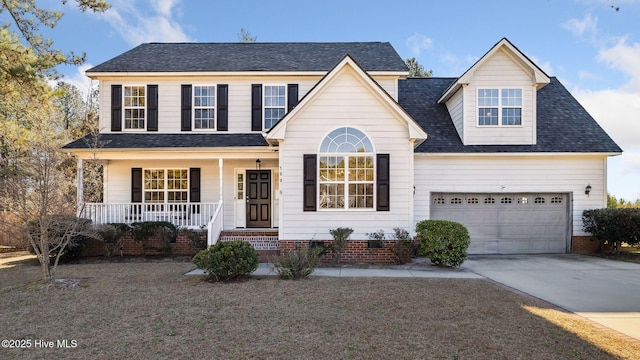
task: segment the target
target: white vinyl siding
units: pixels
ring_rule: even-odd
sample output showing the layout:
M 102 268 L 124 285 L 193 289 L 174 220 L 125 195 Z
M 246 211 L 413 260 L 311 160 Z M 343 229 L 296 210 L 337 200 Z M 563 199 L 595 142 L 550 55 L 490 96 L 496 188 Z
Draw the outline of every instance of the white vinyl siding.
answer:
M 502 50 L 497 52 L 476 70 L 468 86 L 463 87 L 464 107 L 462 118 L 464 119 L 464 145 L 502 145 L 515 144 L 528 145 L 536 143 L 536 114 L 535 110 L 536 104 L 536 90 L 531 75 Z M 513 126 L 485 126 L 479 125 L 478 114 L 478 93 L 479 89 L 507 89 L 521 89 L 522 93 L 521 120 L 521 125 Z M 454 107 L 449 107 L 450 114 Z M 459 114 L 453 122 L 458 121 Z M 451 103 L 453 98 L 446 103 Z
M 195 83 L 193 78 L 181 77 L 133 77 L 111 78 L 100 81 L 100 91 L 99 95 L 100 109 L 100 131 L 107 133 L 111 131 L 111 85 L 116 84 L 128 85 L 133 83 L 138 84 L 158 84 L 158 133 L 181 133 L 180 125 L 181 113 L 181 84 L 228 84 L 228 133 L 246 133 L 251 132 L 251 85 L 256 83 L 267 84 L 298 84 L 299 100 L 323 77 L 319 76 L 277 76 L 249 77 L 239 76 L 235 77 L 205 76 L 199 77 Z M 397 78 L 384 77 L 377 82 L 392 96 L 397 100 Z
M 394 116 L 375 94 L 360 81 L 347 66 L 309 102 L 301 112 L 287 124 L 286 137 L 279 147 L 281 175 L 281 194 L 280 240 L 331 240 L 329 229 L 340 227 L 351 227 L 355 230 L 350 239 L 367 239 L 366 234 L 382 229 L 387 233 L 392 233 L 394 227 L 410 228 L 412 181 L 410 177 L 413 155 L 406 125 Z M 323 140 L 331 131 L 346 126 L 353 127 L 365 133 L 372 143 L 376 153 L 390 154 L 390 212 L 337 210 L 308 212 L 303 212 L 303 154 L 317 154 Z
M 588 209 L 606 207 L 606 156 L 553 156 L 533 155 L 511 156 L 420 156 L 416 156 L 414 177 L 416 185 L 414 223 L 429 218 L 431 194 L 436 193 L 563 193 L 572 194 L 573 208 L 570 218 L 573 226 L 573 235 L 585 235 L 582 230 L 582 211 Z M 593 187 L 590 196 L 584 195 L 584 189 L 589 184 Z
M 464 137 L 463 110 L 464 109 L 463 102 L 464 97 L 463 96 L 464 92 L 462 90 L 458 90 L 446 103 L 447 107 L 452 120 L 458 134 L 461 140 L 464 141 Z

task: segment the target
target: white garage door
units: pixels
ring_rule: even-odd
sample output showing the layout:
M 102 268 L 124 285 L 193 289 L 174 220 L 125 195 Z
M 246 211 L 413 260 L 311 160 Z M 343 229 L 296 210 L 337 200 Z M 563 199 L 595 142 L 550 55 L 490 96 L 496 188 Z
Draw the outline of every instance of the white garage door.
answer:
M 566 253 L 569 234 L 569 199 L 567 194 L 487 194 L 433 193 L 431 204 L 431 219 L 440 219 L 456 221 L 465 225 L 469 231 L 471 239 L 469 254 L 504 254 L 537 253 Z

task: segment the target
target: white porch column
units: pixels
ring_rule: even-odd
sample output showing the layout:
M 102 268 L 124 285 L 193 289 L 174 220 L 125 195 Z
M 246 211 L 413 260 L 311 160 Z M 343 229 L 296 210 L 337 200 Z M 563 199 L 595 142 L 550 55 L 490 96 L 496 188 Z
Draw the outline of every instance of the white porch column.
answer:
M 224 162 L 222 158 L 219 158 L 219 199 L 220 201 L 223 200 L 223 188 L 224 190 L 223 183 L 223 168 L 224 170 L 223 162 Z
M 84 202 L 83 195 L 84 191 L 83 178 L 83 166 L 84 164 L 83 159 L 77 159 L 77 172 L 76 176 L 77 194 L 77 208 L 76 212 L 78 217 L 80 217 Z

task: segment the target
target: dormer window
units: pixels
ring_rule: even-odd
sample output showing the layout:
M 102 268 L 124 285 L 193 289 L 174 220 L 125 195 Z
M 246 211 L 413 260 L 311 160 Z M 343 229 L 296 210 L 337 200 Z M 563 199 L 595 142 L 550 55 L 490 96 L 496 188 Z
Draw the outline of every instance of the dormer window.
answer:
M 505 88 L 501 89 L 495 88 L 482 88 L 478 90 L 478 126 L 518 126 L 522 125 L 522 89 Z

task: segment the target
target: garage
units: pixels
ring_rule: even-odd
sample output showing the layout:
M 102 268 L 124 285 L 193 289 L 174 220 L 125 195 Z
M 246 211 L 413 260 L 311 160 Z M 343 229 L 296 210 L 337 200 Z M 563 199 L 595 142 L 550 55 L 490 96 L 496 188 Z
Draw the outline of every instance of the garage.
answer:
M 505 194 L 469 193 L 431 193 L 431 219 L 441 219 L 454 221 L 464 224 L 469 231 L 471 239 L 469 254 L 521 254 L 544 253 L 566 253 L 569 244 L 570 228 L 569 214 L 570 210 L 569 194 L 563 193 L 519 193 Z

